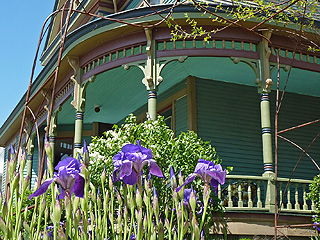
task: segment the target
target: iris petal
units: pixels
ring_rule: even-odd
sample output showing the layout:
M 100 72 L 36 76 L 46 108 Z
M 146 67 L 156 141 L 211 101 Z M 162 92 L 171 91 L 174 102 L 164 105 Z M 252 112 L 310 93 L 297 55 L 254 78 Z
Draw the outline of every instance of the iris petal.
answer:
M 132 172 L 129 176 L 125 176 L 124 175 L 123 180 L 126 184 L 133 185 L 136 183 L 137 179 L 137 175 L 135 171 L 132 171 Z
M 78 176 L 75 181 L 73 187 L 75 196 L 82 198 L 84 197 L 84 190 L 85 180 L 83 176 L 79 175 Z
M 220 184 L 224 184 L 225 182 L 226 175 L 226 171 L 220 172 L 219 172 L 215 170 L 216 171 L 207 171 L 206 174 L 207 174 L 213 179 L 217 180 Z
M 46 192 L 49 186 L 54 180 L 55 179 L 50 178 L 52 179 L 48 179 L 42 183 L 38 189 L 27 198 L 30 200 L 34 197 L 37 197 L 41 195 Z
M 149 166 L 150 172 L 151 174 L 161 178 L 164 178 L 164 176 L 160 168 L 154 160 L 150 160 L 149 162 Z
M 181 188 L 194 180 L 196 176 L 196 174 L 192 174 L 190 175 L 189 175 L 185 182 L 179 187 L 176 189 L 176 192 L 179 192 Z
M 127 153 L 127 152 L 130 153 L 134 153 L 138 151 L 139 151 L 139 146 L 138 146 L 134 144 L 125 144 L 127 145 L 123 146 L 121 151 Z
M 121 178 L 125 176 L 129 176 L 132 172 L 132 162 L 127 160 L 124 160 L 119 172 L 119 177 Z

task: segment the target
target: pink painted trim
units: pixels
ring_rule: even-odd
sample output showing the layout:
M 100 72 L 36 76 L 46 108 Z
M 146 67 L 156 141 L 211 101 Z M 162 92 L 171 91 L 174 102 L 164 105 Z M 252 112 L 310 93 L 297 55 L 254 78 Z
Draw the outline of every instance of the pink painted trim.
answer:
M 157 57 L 185 56 L 198 56 L 221 57 L 242 57 L 254 59 L 259 59 L 259 53 L 255 52 L 247 51 L 239 51 L 231 49 L 211 49 L 213 48 L 199 49 L 195 48 L 193 49 L 177 49 L 165 50 L 157 51 Z M 98 66 L 91 70 L 87 72 L 82 76 L 81 81 L 83 81 L 94 75 L 96 75 L 111 69 L 121 66 L 121 65 L 143 60 L 146 60 L 147 56 L 146 54 L 141 54 L 137 55 L 131 56 L 109 62 Z
M 118 49 L 122 50 L 124 48 L 129 48 L 134 45 L 141 44 L 146 44 L 146 38 L 144 32 L 138 32 L 140 33 L 135 33 L 124 36 L 126 37 L 117 38 L 102 44 L 96 48 L 92 50 L 87 54 L 80 58 L 80 66 L 84 67 L 83 66 L 91 62 L 92 62 L 92 60 L 102 56 L 112 51 L 113 52 L 117 50 Z
M 198 57 L 202 56 L 217 57 L 242 57 L 254 59 L 259 59 L 259 56 L 260 57 L 258 52 L 248 51 L 243 51 L 231 49 L 225 49 L 205 48 L 194 48 L 192 49 L 178 49 L 162 50 L 157 52 L 157 57 L 181 56 L 191 56 Z
M 145 60 L 146 60 L 147 56 L 147 54 L 143 53 L 145 54 L 141 54 L 127 57 L 112 61 L 98 66 L 91 70 L 87 72 L 82 76 L 81 81 L 83 81 L 89 78 L 94 75 L 96 75 L 120 66 L 124 64 L 126 64 L 138 61 Z
M 297 60 L 293 60 L 289 58 L 280 57 L 280 64 L 283 64 L 291 66 L 297 68 L 311 71 L 318 72 L 320 73 L 320 69 L 319 64 L 314 63 L 310 63 L 302 61 Z M 270 62 L 277 63 L 277 57 L 273 55 L 271 55 L 269 59 L 270 59 Z

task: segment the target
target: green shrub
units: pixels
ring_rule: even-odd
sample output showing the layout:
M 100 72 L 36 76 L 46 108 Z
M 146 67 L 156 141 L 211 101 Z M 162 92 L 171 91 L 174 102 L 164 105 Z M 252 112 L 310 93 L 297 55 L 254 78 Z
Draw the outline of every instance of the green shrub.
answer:
M 94 137 L 89 147 L 90 155 L 90 161 L 89 168 L 91 181 L 97 186 L 100 184 L 100 177 L 105 167 L 108 174 L 112 174 L 113 166 L 112 157 L 120 151 L 123 145 L 130 143 L 136 143 L 136 140 L 140 140 L 143 146 L 151 149 L 155 160 L 163 171 L 167 180 L 169 177 L 169 167 L 172 166 L 177 174 L 180 168 L 184 176 L 187 176 L 193 172 L 195 166 L 200 158 L 212 161 L 217 164 L 221 162 L 214 148 L 207 142 L 199 138 L 197 134 L 191 131 L 181 133 L 178 137 L 174 137 L 174 133 L 164 122 L 163 117 L 158 117 L 157 121 L 152 121 L 148 120 L 142 123 L 136 123 L 136 116 L 130 115 L 126 120 L 124 124 L 120 126 L 115 125 L 112 130 L 105 132 L 103 137 Z

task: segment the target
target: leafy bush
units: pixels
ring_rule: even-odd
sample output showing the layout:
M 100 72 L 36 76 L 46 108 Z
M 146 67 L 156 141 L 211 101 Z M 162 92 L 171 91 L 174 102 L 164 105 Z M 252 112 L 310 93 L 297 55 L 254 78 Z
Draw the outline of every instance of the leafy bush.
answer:
M 316 223 L 320 223 L 320 175 L 316 175 L 318 176 L 315 176 L 312 182 L 309 186 L 309 189 L 310 191 L 307 196 L 310 200 L 314 201 L 314 203 L 316 207 L 316 215 L 313 216 L 313 221 Z M 317 227 L 318 232 L 320 229 L 320 227 Z
M 165 123 L 163 117 L 159 116 L 156 121 L 149 120 L 137 124 L 135 116 L 129 115 L 124 124 L 120 126 L 115 125 L 112 130 L 105 132 L 103 137 L 94 137 L 89 147 L 90 155 L 90 160 L 89 169 L 91 181 L 96 187 L 100 185 L 100 178 L 105 166 L 107 174 L 112 174 L 113 166 L 112 157 L 119 152 L 124 145 L 128 143 L 136 143 L 136 140 L 140 140 L 142 145 L 151 149 L 155 160 L 165 174 L 167 180 L 169 177 L 169 167 L 172 166 L 177 172 L 180 168 L 184 176 L 191 174 L 200 158 L 212 161 L 216 164 L 221 162 L 214 148 L 208 143 L 199 138 L 197 134 L 191 131 L 181 133 L 178 137 L 174 137 L 174 133 Z M 161 187 L 163 191 L 165 186 L 157 180 L 159 184 L 155 183 Z
M 208 141 L 203 141 L 194 131 L 183 132 L 175 138 L 174 133 L 165 123 L 163 117 L 159 116 L 156 121 L 148 120 L 138 124 L 135 116 L 129 115 L 124 124 L 120 126 L 114 125 L 113 129 L 105 132 L 103 137 L 94 137 L 89 147 L 90 157 L 89 169 L 91 182 L 98 188 L 101 184 L 101 175 L 105 167 L 107 174 L 112 175 L 113 169 L 113 156 L 117 154 L 125 144 L 134 143 L 139 139 L 144 147 L 151 149 L 155 160 L 165 175 L 166 181 L 158 178 L 153 178 L 153 184 L 158 191 L 160 207 L 163 213 L 165 204 L 172 196 L 172 191 L 170 185 L 170 173 L 169 169 L 171 165 L 178 176 L 179 168 L 185 177 L 194 172 L 193 171 L 199 159 L 203 159 L 211 161 L 219 165 L 221 161 L 216 153 L 215 148 L 211 146 Z M 209 212 L 215 212 L 221 215 L 223 214 L 223 207 L 219 204 L 220 200 L 212 191 L 210 198 L 215 204 L 209 204 Z M 197 178 L 193 182 L 194 189 L 201 195 L 203 186 L 201 179 Z M 208 216 L 208 226 L 212 226 L 213 222 L 212 215 Z

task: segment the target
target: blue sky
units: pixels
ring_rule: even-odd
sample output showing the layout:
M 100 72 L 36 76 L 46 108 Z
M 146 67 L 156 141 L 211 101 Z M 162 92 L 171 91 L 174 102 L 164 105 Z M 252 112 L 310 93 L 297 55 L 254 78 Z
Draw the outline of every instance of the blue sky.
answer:
M 2 9 L 0 16 L 0 29 L 1 33 L 0 44 L 0 69 L 1 73 L 0 82 L 0 126 L 4 125 L 3 124 L 27 90 L 29 83 L 33 61 L 35 54 L 42 25 L 48 15 L 52 12 L 54 4 L 54 0 L 35 0 L 31 1 L 19 0 L 17 1 L 3 1 L 1 5 Z M 35 78 L 41 69 L 39 60 L 37 63 L 36 73 Z

